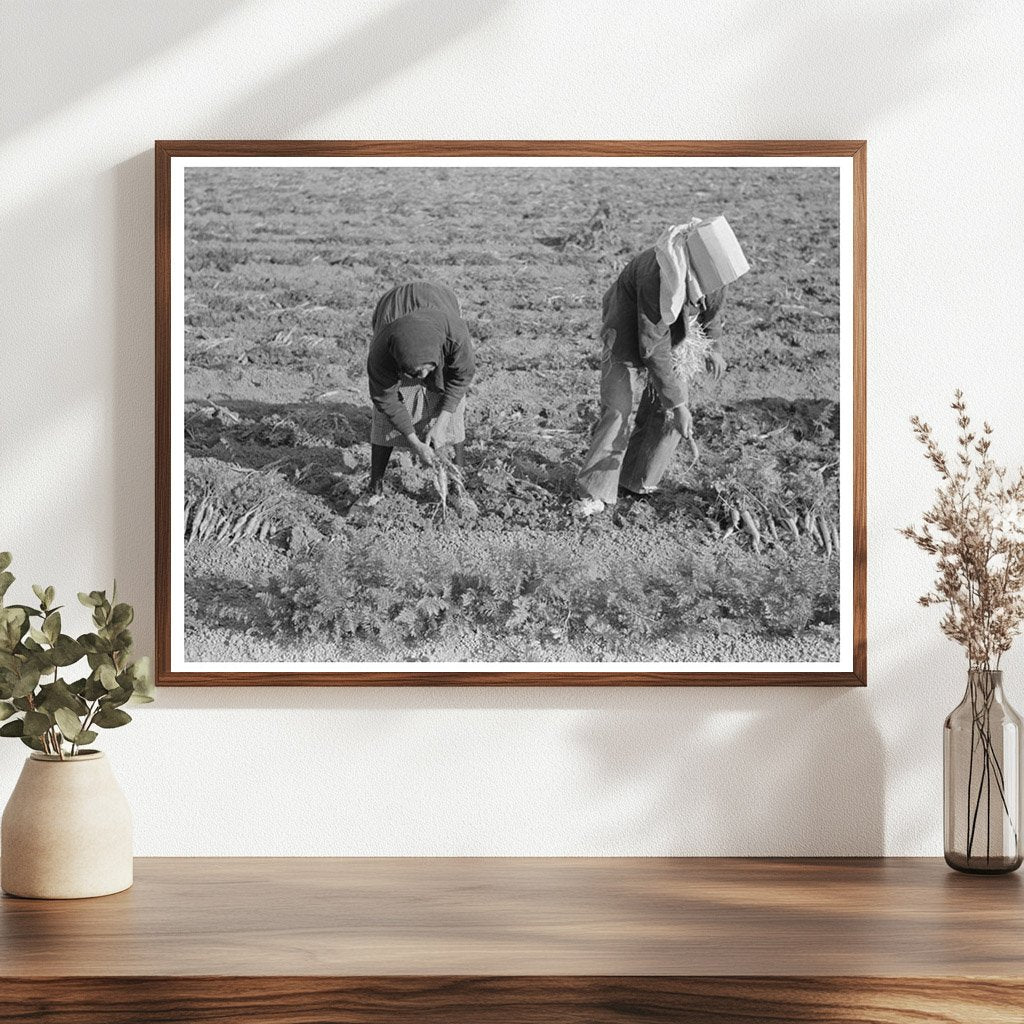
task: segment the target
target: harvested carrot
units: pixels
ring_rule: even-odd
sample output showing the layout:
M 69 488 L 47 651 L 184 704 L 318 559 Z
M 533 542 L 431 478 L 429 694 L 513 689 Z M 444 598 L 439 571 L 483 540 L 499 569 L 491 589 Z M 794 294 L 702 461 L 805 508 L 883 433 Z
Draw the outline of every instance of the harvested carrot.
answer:
M 786 522 L 795 541 L 799 542 L 800 538 L 800 532 L 797 517 L 788 517 Z
M 819 515 L 816 519 L 816 524 L 821 537 L 826 556 L 830 557 L 833 549 L 832 540 L 829 528 L 824 518 Z
M 754 549 L 757 553 L 761 553 L 761 534 L 754 518 L 747 510 L 740 510 L 740 517 L 744 530 L 751 538 Z
M 695 440 L 692 435 L 688 438 L 690 450 L 693 457 L 691 462 L 687 469 L 687 473 L 696 466 L 700 458 L 700 450 Z

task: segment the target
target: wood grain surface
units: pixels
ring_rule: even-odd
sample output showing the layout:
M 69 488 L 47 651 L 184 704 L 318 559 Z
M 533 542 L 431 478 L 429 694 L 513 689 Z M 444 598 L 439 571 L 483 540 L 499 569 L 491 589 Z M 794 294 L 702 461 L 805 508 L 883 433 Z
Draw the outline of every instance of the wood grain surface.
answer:
M 155 560 L 156 670 L 158 685 L 207 686 L 451 686 L 659 686 L 704 685 L 866 686 L 866 536 L 866 194 L 866 142 L 862 140 L 162 140 L 155 142 L 155 331 L 156 543 Z M 853 448 L 853 632 L 852 671 L 792 672 L 783 668 L 761 672 L 644 671 L 572 672 L 345 672 L 171 672 L 170 442 L 171 434 L 171 257 L 170 176 L 173 157 L 215 157 L 496 156 L 519 157 L 850 157 L 853 165 L 853 326 Z
M 7 973 L 33 977 L 76 975 L 461 976 L 552 975 L 1024 977 L 1024 901 L 1020 875 L 978 877 L 953 873 L 936 859 L 875 860 L 419 858 L 138 859 L 135 887 L 115 896 L 83 901 L 33 901 L 5 897 L 0 903 L 0 952 Z
M 497 978 L 190 978 L 128 978 L 0 981 L 0 1013 L 5 1024 L 173 1024 L 202 1021 L 211 1024 L 631 1024 L 939 1024 L 1021 1024 L 1023 1003 L 1020 984 L 1005 980 L 834 978 L 650 978 L 525 976 Z
M 794 1021 L 881 1024 L 898 1022 L 1024 1022 L 1024 889 L 1019 875 L 983 877 L 955 874 L 933 859 L 281 859 L 139 859 L 133 890 L 94 900 L 51 902 L 4 898 L 0 903 L 0 1020 L 118 1024 L 192 1020 L 278 1024 L 381 1021 L 596 1024 L 632 1021 L 739 1023 Z

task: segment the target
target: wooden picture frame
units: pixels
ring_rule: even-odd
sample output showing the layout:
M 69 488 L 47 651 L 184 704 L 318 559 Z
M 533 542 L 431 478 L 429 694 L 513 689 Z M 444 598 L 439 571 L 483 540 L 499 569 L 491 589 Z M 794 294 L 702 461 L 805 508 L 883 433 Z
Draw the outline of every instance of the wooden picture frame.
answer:
M 866 143 L 862 141 L 159 141 L 155 144 L 156 522 L 156 663 L 158 685 L 352 685 L 356 686 L 495 685 L 564 686 L 789 685 L 861 686 L 866 684 L 866 497 L 865 493 L 866 289 Z M 464 669 L 457 660 L 442 668 L 416 660 L 364 670 L 359 662 L 325 663 L 324 670 L 291 661 L 237 664 L 184 658 L 184 568 L 175 562 L 175 535 L 184 546 L 184 492 L 172 490 L 172 460 L 183 460 L 176 437 L 184 432 L 183 367 L 176 366 L 174 352 L 184 352 L 184 168 L 224 165 L 235 161 L 241 166 L 369 166 L 474 165 L 474 161 L 500 161 L 502 166 L 666 167 L 685 166 L 770 169 L 808 166 L 837 168 L 840 233 L 835 263 L 840 269 L 838 336 L 842 436 L 837 438 L 843 528 L 834 538 L 841 582 L 840 658 L 823 666 L 795 668 L 782 661 L 765 665 L 743 662 L 739 668 L 683 662 L 668 668 L 643 662 L 596 664 L 577 669 L 572 662 L 521 670 L 506 663 L 493 670 L 476 663 Z M 592 321 L 600 321 L 600 302 L 588 312 Z M 592 391 L 583 397 L 597 404 L 596 371 Z M 225 404 L 209 415 L 233 416 Z M 759 254 L 750 253 L 756 271 Z

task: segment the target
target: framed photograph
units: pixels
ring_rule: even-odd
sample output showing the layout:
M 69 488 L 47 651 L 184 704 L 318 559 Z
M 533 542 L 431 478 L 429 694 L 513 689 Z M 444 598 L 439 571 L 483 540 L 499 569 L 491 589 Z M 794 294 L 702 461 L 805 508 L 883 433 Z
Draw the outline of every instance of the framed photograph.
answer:
M 861 142 L 174 142 L 156 143 L 157 666 L 160 685 L 865 685 L 865 144 Z

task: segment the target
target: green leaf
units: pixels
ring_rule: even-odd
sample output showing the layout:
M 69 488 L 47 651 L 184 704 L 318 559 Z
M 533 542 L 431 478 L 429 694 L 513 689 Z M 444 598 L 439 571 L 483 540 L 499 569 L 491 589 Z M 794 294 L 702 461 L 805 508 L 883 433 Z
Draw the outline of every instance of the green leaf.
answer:
M 59 612 L 53 611 L 44 619 L 41 629 L 51 644 L 55 644 L 61 632 L 61 618 Z
M 119 707 L 129 702 L 133 694 L 132 685 L 128 684 L 107 692 L 102 702 L 104 706 Z
M 112 658 L 109 654 L 95 653 L 88 653 L 86 659 L 90 667 L 93 671 L 97 670 L 101 665 L 108 664 L 112 668 L 115 666 Z
M 22 743 L 36 751 L 45 752 L 45 748 L 39 738 L 29 737 L 22 735 L 20 738 Z M 2 728 L 0 728 L 0 735 L 2 735 Z
M 95 592 L 88 594 L 81 592 L 79 592 L 77 596 L 80 603 L 87 607 L 95 607 L 99 602 Z
M 68 710 L 82 718 L 88 711 L 88 706 L 68 685 L 63 679 L 58 679 L 52 683 L 41 686 L 39 696 L 36 702 L 37 709 L 54 712 L 60 707 Z
M 2 551 L 0 554 L 0 571 L 6 570 L 10 565 L 12 561 L 12 556 L 10 552 L 6 551 Z
M 24 721 L 20 718 L 7 722 L 0 727 L 0 737 L 20 737 L 24 735 Z
M 21 610 L 29 618 L 36 617 L 41 619 L 45 617 L 42 612 L 35 607 L 19 604 L 12 604 L 7 606 L 9 609 L 16 608 Z
M 12 690 L 12 697 L 17 698 L 24 698 L 30 696 L 35 690 L 38 685 L 40 677 L 40 669 L 34 665 L 24 665 L 18 681 L 14 686 Z
M 24 735 L 31 737 L 39 737 L 46 733 L 52 724 L 49 715 L 36 711 L 30 711 L 25 714 L 23 726 Z
M 127 724 L 132 721 L 131 716 L 120 708 L 103 705 L 94 717 L 93 722 L 96 726 L 106 729 L 116 728 Z M 2 734 L 2 727 L 0 727 L 0 734 Z
M 17 710 L 9 701 L 0 701 L 0 721 L 3 721 L 9 718 L 17 712 Z
M 94 633 L 88 633 L 80 636 L 77 641 L 84 651 L 91 653 L 99 653 L 110 654 L 112 650 L 110 642 L 105 638 L 101 637 Z
M 52 586 L 47 586 L 44 595 L 46 607 L 52 609 L 53 603 L 55 599 L 55 588 Z
M 47 635 L 40 630 L 34 627 L 30 627 L 29 632 L 29 636 L 36 644 L 43 645 L 48 645 L 50 641 Z
M 147 697 L 151 701 L 155 694 L 155 685 L 152 678 L 150 659 L 148 656 L 140 658 L 131 665 L 127 671 L 132 683 L 135 695 L 139 698 Z
M 86 681 L 84 690 L 82 696 L 88 701 L 94 701 L 106 695 L 108 692 L 99 680 L 95 675 L 90 675 Z
M 119 685 L 117 679 L 115 671 L 111 665 L 103 664 L 96 671 L 96 676 L 106 690 L 111 691 L 117 689 Z
M 61 707 L 54 712 L 54 716 L 56 723 L 64 737 L 72 742 L 78 742 L 80 733 L 83 731 L 82 726 L 82 722 L 76 714 L 67 708 Z
M 97 732 L 90 730 L 81 731 L 75 741 L 79 746 L 93 742 L 97 738 L 98 734 Z
M 14 581 L 15 577 L 9 572 L 4 571 L 0 573 L 0 600 L 4 596 L 11 585 Z
M 31 588 L 42 606 L 46 607 L 46 601 L 45 597 L 46 593 L 45 588 L 34 583 Z
M 51 653 L 53 664 L 59 667 L 66 667 L 75 664 L 85 656 L 86 651 L 78 642 L 68 635 L 62 634 L 57 638 Z
M 131 605 L 125 603 L 121 603 L 114 606 L 111 614 L 110 625 L 117 628 L 123 628 L 131 624 L 134 618 L 134 611 Z
M 16 606 L 0 610 L 0 649 L 11 653 L 21 640 L 27 628 L 28 617 L 24 611 Z

